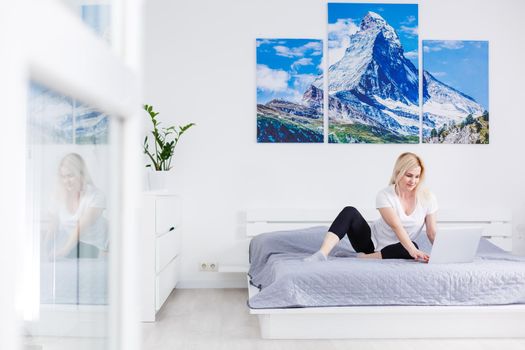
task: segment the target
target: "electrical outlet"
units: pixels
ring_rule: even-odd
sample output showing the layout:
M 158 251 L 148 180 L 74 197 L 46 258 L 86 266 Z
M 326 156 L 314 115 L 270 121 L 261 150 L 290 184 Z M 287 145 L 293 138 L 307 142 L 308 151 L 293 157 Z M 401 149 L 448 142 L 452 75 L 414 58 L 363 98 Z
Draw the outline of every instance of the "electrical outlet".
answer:
M 199 265 L 199 271 L 206 272 L 218 272 L 218 263 L 214 262 L 200 262 Z

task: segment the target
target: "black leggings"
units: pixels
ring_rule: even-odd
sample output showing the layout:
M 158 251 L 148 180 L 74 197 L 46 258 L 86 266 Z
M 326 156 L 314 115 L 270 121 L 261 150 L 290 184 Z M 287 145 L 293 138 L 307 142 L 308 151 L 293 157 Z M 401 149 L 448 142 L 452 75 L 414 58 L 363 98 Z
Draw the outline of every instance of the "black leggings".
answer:
M 374 245 L 371 239 L 371 230 L 369 225 L 356 208 L 352 207 L 345 207 L 339 214 L 333 222 L 328 231 L 337 235 L 342 240 L 346 234 L 350 242 L 355 251 L 369 254 L 374 252 Z M 407 250 L 403 247 L 401 243 L 398 243 L 384 247 L 381 251 L 382 259 L 412 259 Z M 416 247 L 418 247 L 416 243 L 413 242 Z
M 82 242 L 78 242 L 77 246 L 70 251 L 70 252 L 66 257 L 70 259 L 89 258 L 97 258 L 99 255 L 99 249 L 95 246 Z

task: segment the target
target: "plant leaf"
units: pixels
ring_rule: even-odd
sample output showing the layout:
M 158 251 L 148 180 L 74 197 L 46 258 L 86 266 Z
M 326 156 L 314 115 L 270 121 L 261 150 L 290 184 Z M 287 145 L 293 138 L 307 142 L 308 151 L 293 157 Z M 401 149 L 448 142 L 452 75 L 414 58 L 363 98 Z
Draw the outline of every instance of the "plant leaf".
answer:
M 150 131 L 153 138 L 154 148 L 150 153 L 149 146 L 149 139 L 147 135 L 145 138 L 143 148 L 144 152 L 152 162 L 145 167 L 153 167 L 157 170 L 167 170 L 171 169 L 171 161 L 173 157 L 176 146 L 180 139 L 180 137 L 183 133 L 196 124 L 194 123 L 190 123 L 183 126 L 179 126 L 173 125 L 166 128 L 160 128 L 161 122 L 156 118 L 159 113 L 154 111 L 154 107 L 152 105 L 144 104 L 143 107 L 148 114 L 153 127 L 154 128 Z

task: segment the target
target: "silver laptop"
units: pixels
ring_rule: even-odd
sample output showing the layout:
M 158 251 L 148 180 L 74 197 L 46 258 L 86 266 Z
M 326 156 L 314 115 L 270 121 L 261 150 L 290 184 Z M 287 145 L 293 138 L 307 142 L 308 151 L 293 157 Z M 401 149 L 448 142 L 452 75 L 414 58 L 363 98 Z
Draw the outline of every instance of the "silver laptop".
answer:
M 445 227 L 443 228 L 438 228 L 431 252 L 429 263 L 433 264 L 448 263 L 463 263 L 472 262 L 478 247 L 483 229 L 480 227 Z

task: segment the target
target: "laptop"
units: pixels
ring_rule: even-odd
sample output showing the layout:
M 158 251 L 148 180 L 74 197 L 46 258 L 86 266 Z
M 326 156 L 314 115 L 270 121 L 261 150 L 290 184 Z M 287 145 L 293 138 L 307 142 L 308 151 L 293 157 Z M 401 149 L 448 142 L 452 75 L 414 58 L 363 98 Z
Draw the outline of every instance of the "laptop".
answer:
M 478 247 L 483 229 L 480 227 L 445 227 L 443 228 L 438 228 L 430 255 L 429 263 L 432 264 L 457 263 L 465 263 L 472 262 Z

